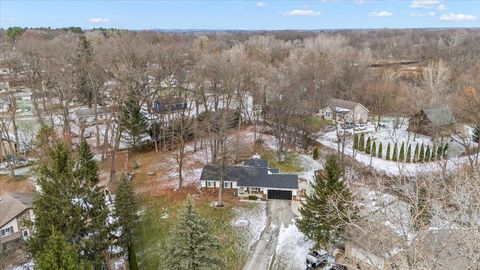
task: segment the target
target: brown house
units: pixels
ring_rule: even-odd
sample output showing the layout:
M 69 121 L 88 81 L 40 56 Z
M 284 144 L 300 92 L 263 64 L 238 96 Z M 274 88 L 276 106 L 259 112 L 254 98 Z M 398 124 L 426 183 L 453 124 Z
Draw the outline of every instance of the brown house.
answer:
M 416 133 L 435 137 L 440 136 L 446 133 L 453 128 L 456 121 L 449 107 L 444 105 L 443 107 L 439 107 L 427 109 L 423 109 L 419 112 L 414 115 L 410 118 L 409 123 L 408 131 L 414 132 Z

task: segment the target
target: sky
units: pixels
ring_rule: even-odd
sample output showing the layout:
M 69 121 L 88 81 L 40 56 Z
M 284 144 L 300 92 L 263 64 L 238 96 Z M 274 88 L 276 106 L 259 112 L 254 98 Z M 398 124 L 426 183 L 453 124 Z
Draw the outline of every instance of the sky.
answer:
M 76 26 L 86 29 L 102 27 L 138 30 L 147 29 L 177 29 L 246 30 L 281 30 L 285 29 L 300 30 L 376 28 L 439 28 L 462 27 L 480 27 L 480 0 L 319 0 L 313 1 L 287 0 L 207 1 L 196 0 L 188 1 L 166 0 L 162 1 L 102 0 L 93 1 L 81 0 L 52 0 L 48 1 L 38 0 L 34 1 L 20 0 L 0 0 L 0 28 L 7 28 L 12 26 L 31 27 L 50 27 L 54 28 Z

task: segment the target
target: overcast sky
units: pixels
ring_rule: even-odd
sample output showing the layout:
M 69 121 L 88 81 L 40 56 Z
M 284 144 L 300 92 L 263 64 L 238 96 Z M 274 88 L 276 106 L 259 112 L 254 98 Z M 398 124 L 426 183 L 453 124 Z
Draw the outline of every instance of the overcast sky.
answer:
M 247 30 L 312 29 L 377 28 L 480 27 L 480 0 L 328 0 L 306 1 L 280 1 L 276 0 L 266 1 L 159 1 L 115 1 L 111 0 L 87 1 L 78 0 L 74 1 L 53 0 L 49 1 L 0 0 L 0 27 L 20 26 L 25 27 L 56 27 L 79 26 L 83 28 L 108 27 L 131 29 L 243 29 Z

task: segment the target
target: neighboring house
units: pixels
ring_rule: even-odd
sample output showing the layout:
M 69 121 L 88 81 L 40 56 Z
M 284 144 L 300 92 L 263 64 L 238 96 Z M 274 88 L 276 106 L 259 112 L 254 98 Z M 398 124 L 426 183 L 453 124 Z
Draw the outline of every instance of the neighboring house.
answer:
M 320 116 L 327 120 L 334 121 L 340 123 L 354 123 L 358 124 L 367 122 L 369 110 L 359 103 L 344 100 L 336 99 L 332 99 L 328 106 L 325 107 L 318 112 Z
M 30 237 L 31 229 L 26 222 L 33 221 L 34 217 L 33 212 L 33 193 L 10 192 L 12 193 L 7 193 L 1 196 L 0 203 L 0 249 L 3 249 L 6 244 L 12 241 L 22 238 L 26 240 Z
M 75 119 L 77 123 L 84 123 L 88 125 L 95 123 L 95 115 L 94 108 L 77 108 L 73 113 Z M 98 106 L 96 114 L 99 121 L 100 122 L 104 120 L 105 120 L 105 116 L 103 107 Z
M 268 162 L 257 157 L 244 161 L 242 165 L 231 166 L 227 166 L 224 178 L 224 188 L 229 189 L 236 189 L 239 197 L 246 197 L 253 195 L 261 198 L 274 199 L 293 200 L 297 198 L 298 188 L 298 176 L 294 174 L 286 174 L 280 173 L 278 169 L 268 168 Z M 221 171 L 219 165 L 204 165 L 200 179 L 202 188 L 218 188 L 220 185 L 220 177 Z
M 414 132 L 419 134 L 423 134 L 429 136 L 440 136 L 445 133 L 454 128 L 456 121 L 449 107 L 447 106 L 443 106 L 441 107 L 432 108 L 428 109 L 424 109 L 417 113 L 409 119 L 408 131 Z
M 0 113 L 8 112 L 10 107 L 10 98 L 7 96 L 3 96 L 1 97 L 0 98 Z
M 158 100 L 153 102 L 153 111 L 156 113 L 166 113 L 184 110 L 186 110 L 188 106 L 187 102 L 176 100 L 177 101 L 170 100 L 166 100 L 158 101 Z

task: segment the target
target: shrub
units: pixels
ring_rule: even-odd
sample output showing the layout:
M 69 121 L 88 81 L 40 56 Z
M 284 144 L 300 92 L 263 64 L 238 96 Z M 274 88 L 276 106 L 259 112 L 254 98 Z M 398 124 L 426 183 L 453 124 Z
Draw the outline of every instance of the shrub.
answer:
M 136 170 L 137 169 L 141 166 L 139 165 L 138 161 L 134 160 L 132 163 L 132 169 Z
M 258 200 L 258 197 L 254 195 L 249 195 L 248 198 L 250 200 Z
M 419 157 L 418 161 L 420 162 L 424 162 L 425 154 L 425 148 L 423 142 L 420 148 Z
M 369 137 L 368 136 L 365 148 L 365 152 L 366 154 L 370 154 L 371 150 L 371 138 Z
M 376 157 L 376 143 L 374 140 L 372 146 L 371 151 L 371 155 L 372 157 Z
M 431 151 L 429 146 L 428 145 L 426 149 L 424 161 L 427 162 L 431 161 L 430 160 L 431 155 Z
M 431 161 L 435 161 L 436 159 L 436 149 L 437 149 L 436 145 L 433 145 L 431 153 L 431 157 L 430 159 Z
M 436 159 L 438 160 L 442 159 L 443 155 L 443 149 L 442 145 L 439 145 L 437 149 Z
M 399 161 L 404 162 L 405 160 L 405 149 L 404 142 L 402 142 L 399 155 Z
M 394 145 L 392 160 L 393 161 L 397 161 L 398 159 L 398 147 L 396 142 Z
M 359 137 L 357 133 L 355 135 L 354 133 L 353 142 L 353 149 L 358 149 L 358 145 Z
M 419 145 L 417 141 L 417 145 L 416 143 L 414 154 L 413 159 L 412 161 L 414 162 L 418 162 L 419 156 Z
M 360 138 L 358 144 L 358 150 L 363 152 L 365 149 L 365 140 L 363 132 L 360 136 Z
M 449 145 L 450 144 L 446 143 L 443 149 L 443 159 L 447 159 L 448 155 L 448 151 Z
M 408 145 L 406 158 L 406 162 L 410 163 L 411 161 L 412 163 L 411 156 L 411 145 Z

